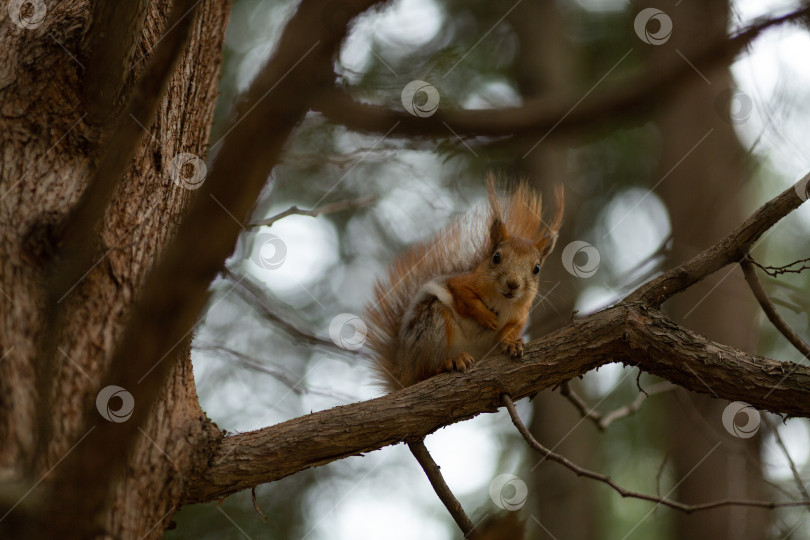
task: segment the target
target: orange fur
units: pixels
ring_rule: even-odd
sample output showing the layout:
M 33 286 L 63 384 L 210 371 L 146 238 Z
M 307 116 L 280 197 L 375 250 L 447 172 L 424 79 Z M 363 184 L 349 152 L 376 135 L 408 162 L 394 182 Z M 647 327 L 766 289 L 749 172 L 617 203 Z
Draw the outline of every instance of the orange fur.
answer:
M 556 188 L 557 209 L 550 223 L 542 222 L 542 199 L 523 181 L 505 197 L 499 197 L 495 187 L 495 177 L 487 177 L 488 205 L 476 208 L 435 235 L 429 240 L 414 246 L 393 261 L 385 278 L 376 282 L 374 303 L 366 308 L 366 319 L 369 329 L 367 340 L 379 376 L 389 391 L 406 386 L 442 370 L 468 369 L 475 358 L 464 347 L 470 336 L 484 344 L 491 342 L 502 351 L 514 356 L 522 354 L 523 341 L 520 337 L 537 291 L 537 280 L 527 277 L 535 264 L 541 264 L 553 248 L 563 215 L 563 187 Z M 451 305 L 423 306 L 424 310 L 435 309 L 441 316 L 433 326 L 421 326 L 405 320 L 422 294 L 425 299 L 425 286 L 435 281 L 434 287 L 446 291 Z M 405 338 L 413 340 L 422 333 L 442 332 L 444 351 L 437 350 L 435 359 L 420 360 L 431 365 L 420 364 L 409 357 Z M 504 264 L 494 265 L 492 255 L 496 247 L 503 252 Z

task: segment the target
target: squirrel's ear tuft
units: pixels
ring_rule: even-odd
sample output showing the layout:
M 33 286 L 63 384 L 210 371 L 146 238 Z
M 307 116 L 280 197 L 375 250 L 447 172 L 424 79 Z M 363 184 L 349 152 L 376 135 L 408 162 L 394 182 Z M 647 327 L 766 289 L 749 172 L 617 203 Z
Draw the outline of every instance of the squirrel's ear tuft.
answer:
M 556 243 L 557 237 L 557 231 L 547 231 L 549 232 L 535 244 L 536 249 L 540 252 L 541 259 L 547 257 L 553 249 Z
M 564 209 L 564 190 L 562 185 L 555 186 L 556 207 L 555 214 L 547 229 L 535 245 L 543 258 L 547 256 L 554 248 L 563 219 Z
M 492 250 L 498 244 L 508 238 L 508 234 L 505 225 L 502 220 L 498 218 L 494 218 L 490 226 L 490 245 L 492 246 Z

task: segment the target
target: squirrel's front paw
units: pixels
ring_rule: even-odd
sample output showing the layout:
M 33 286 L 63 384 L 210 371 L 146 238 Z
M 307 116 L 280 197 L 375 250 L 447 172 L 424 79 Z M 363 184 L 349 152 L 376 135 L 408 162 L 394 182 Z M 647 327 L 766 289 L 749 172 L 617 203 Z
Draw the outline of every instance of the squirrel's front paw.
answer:
M 497 331 L 499 327 L 498 322 L 498 318 L 495 313 L 489 312 L 484 316 L 482 321 L 479 321 L 483 326 L 493 331 Z
M 456 356 L 446 360 L 443 366 L 443 371 L 459 371 L 466 372 L 473 364 L 475 360 L 473 356 L 466 352 L 461 352 Z
M 500 347 L 501 352 L 508 355 L 513 358 L 520 358 L 523 354 L 525 341 L 521 338 L 518 338 L 515 340 L 504 341 Z

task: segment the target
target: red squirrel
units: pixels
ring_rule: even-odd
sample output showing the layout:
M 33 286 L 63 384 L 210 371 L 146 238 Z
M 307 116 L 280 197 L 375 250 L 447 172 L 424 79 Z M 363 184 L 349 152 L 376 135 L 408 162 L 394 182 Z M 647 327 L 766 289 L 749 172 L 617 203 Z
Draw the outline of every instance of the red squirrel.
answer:
M 424 242 L 414 246 L 393 261 L 385 278 L 377 281 L 375 288 L 375 301 L 365 309 L 369 330 L 366 343 L 371 351 L 375 370 L 387 391 L 393 391 L 446 371 L 467 371 L 475 362 L 496 351 L 518 358 L 523 354 L 524 341 L 521 336 L 539 286 L 539 275 L 542 264 L 553 248 L 562 222 L 564 201 L 562 186 L 556 188 L 556 211 L 550 222 L 543 222 L 541 197 L 523 181 L 503 199 L 497 195 L 494 177 L 487 177 L 488 206 L 472 211 Z

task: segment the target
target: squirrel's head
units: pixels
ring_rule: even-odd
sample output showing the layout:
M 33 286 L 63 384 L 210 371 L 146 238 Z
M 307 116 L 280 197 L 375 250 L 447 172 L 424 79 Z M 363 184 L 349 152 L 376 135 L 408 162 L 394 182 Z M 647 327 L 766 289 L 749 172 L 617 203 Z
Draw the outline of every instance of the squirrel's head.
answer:
M 541 220 L 542 204 L 540 197 L 523 182 L 511 194 L 506 202 L 504 211 L 494 189 L 494 183 L 488 182 L 490 198 L 489 256 L 478 265 L 478 272 L 490 282 L 494 294 L 506 301 L 522 301 L 534 299 L 539 287 L 539 277 L 543 263 L 554 247 L 563 216 L 563 191 L 561 186 L 556 187 L 556 212 L 550 223 Z

